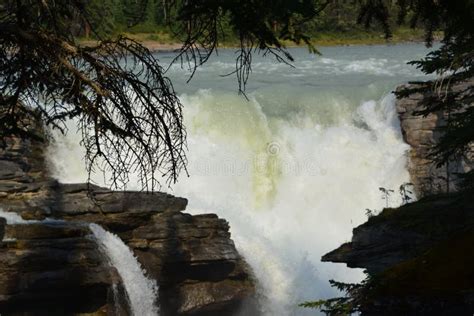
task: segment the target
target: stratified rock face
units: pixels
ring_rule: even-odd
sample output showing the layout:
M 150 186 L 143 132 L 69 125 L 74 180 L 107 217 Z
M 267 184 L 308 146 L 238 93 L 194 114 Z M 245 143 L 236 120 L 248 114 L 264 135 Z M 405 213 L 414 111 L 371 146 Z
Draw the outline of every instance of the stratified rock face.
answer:
M 396 107 L 400 120 L 402 132 L 404 139 L 411 147 L 409 155 L 409 160 L 408 169 L 418 197 L 422 197 L 447 191 L 447 178 L 449 178 L 449 191 L 456 191 L 459 178 L 456 174 L 460 173 L 464 173 L 472 169 L 474 165 L 472 160 L 460 159 L 450 162 L 449 166 L 442 166 L 438 168 L 431 158 L 430 155 L 434 146 L 438 141 L 443 132 L 443 128 L 446 124 L 447 114 L 442 112 L 432 113 L 426 116 L 420 115 L 415 112 L 423 110 L 422 104 L 425 99 L 438 96 L 436 92 L 430 92 L 428 95 L 417 92 L 396 100 Z M 474 79 L 452 85 L 452 92 L 473 93 Z M 417 87 L 421 87 L 423 83 L 418 84 L 403 85 L 397 88 L 398 92 L 407 88 L 416 90 Z M 449 169 L 449 177 L 446 175 Z
M 28 211 L 30 212 L 38 210 L 34 201 L 43 201 L 49 193 L 48 189 L 55 181 L 49 178 L 43 153 L 45 149 L 46 145 L 45 135 L 41 126 L 36 119 L 37 114 L 29 110 L 30 117 L 24 119 L 24 125 L 29 127 L 29 132 L 36 137 L 25 139 L 17 137 L 8 137 L 4 140 L 6 144 L 4 148 L 0 146 L 0 205 L 6 212 L 5 205 L 8 204 L 15 212 Z M 3 111 L 0 104 L 0 112 Z
M 427 197 L 417 202 L 406 205 L 396 209 L 386 209 L 379 215 L 371 218 L 364 224 L 354 229 L 352 241 L 323 256 L 322 261 L 347 263 L 348 267 L 356 267 L 365 269 L 371 277 L 371 287 L 362 307 L 363 315 L 473 315 L 474 308 L 474 197 L 453 193 L 454 194 Z
M 465 199 L 455 195 L 425 198 L 420 201 L 403 206 L 397 209 L 386 209 L 379 215 L 371 218 L 365 223 L 357 227 L 353 231 L 352 241 L 325 255 L 321 260 L 331 262 L 345 262 L 350 267 L 364 268 L 373 276 L 404 261 L 415 257 L 427 251 L 435 244 L 444 240 L 457 233 L 468 231 L 474 231 L 474 205 L 471 198 Z
M 209 315 L 213 313 L 230 316 L 239 310 L 240 305 L 253 300 L 254 284 L 247 265 L 236 250 L 233 242 L 230 238 L 228 223 L 214 214 L 198 215 L 194 216 L 181 212 L 186 206 L 187 200 L 162 193 L 149 194 L 136 192 L 114 192 L 98 187 L 89 188 L 84 184 L 58 185 L 58 193 L 63 198 L 51 207 L 51 217 L 77 222 L 94 222 L 117 234 L 134 252 L 143 266 L 151 277 L 157 280 L 160 287 L 160 306 L 164 315 Z M 96 202 L 91 201 L 91 195 Z
M 109 266 L 84 223 L 96 223 L 116 234 L 132 249 L 149 276 L 157 280 L 160 287 L 159 301 L 162 315 L 234 315 L 244 303 L 255 314 L 256 308 L 254 298 L 255 286 L 249 267 L 238 253 L 230 237 L 228 223 L 212 214 L 194 216 L 181 212 L 186 208 L 187 200 L 163 193 L 119 192 L 85 184 L 61 184 L 48 176 L 43 155 L 46 144 L 40 137 L 34 140 L 11 137 L 7 142 L 7 147 L 0 150 L 0 208 L 7 212 L 14 212 L 21 215 L 24 219 L 38 221 L 32 224 L 7 225 L 0 216 L 0 236 L 5 233 L 5 239 L 0 244 L 0 314 L 5 315 L 62 315 L 72 313 L 82 313 L 118 315 L 127 313 L 127 306 L 119 299 L 115 299 L 113 288 L 123 294 L 120 278 L 115 268 Z M 39 124 L 31 124 L 31 128 L 39 135 L 43 135 Z M 61 224 L 42 221 L 45 217 L 63 220 Z
M 120 278 L 116 270 L 105 261 L 94 240 L 90 238 L 90 233 L 87 226 L 70 223 L 32 223 L 7 225 L 4 238 L 0 245 L 0 310 L 2 315 L 69 315 L 75 313 L 88 313 L 116 315 L 126 315 L 127 305 L 125 301 L 119 301 L 119 297 L 124 297 Z M 117 291 L 121 291 L 121 295 L 114 295 L 114 285 Z

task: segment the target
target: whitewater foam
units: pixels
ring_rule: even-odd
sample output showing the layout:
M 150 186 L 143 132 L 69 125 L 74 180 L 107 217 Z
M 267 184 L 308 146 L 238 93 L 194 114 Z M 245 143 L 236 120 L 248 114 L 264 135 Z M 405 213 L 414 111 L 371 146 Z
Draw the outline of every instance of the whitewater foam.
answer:
M 384 205 L 378 190 L 379 186 L 394 189 L 409 181 L 405 153 L 409 147 L 402 140 L 394 106 L 394 96 L 390 94 L 378 101 L 363 102 L 357 107 L 341 105 L 305 109 L 316 111 L 312 117 L 298 113 L 264 113 L 260 101 L 265 99 L 251 96 L 250 103 L 235 95 L 216 93 L 206 90 L 193 95 L 181 97 L 186 109 L 185 118 L 189 132 L 189 178 L 182 177 L 174 187 L 173 193 L 188 198 L 190 213 L 214 212 L 229 221 L 236 246 L 252 267 L 257 277 L 263 312 L 267 315 L 303 315 L 312 313 L 297 307 L 297 303 L 311 299 L 338 295 L 337 291 L 329 287 L 328 279 L 350 282 L 360 281 L 364 276 L 360 270 L 346 268 L 340 264 L 320 263 L 323 254 L 350 240 L 352 228 L 364 222 L 366 208 L 381 210 Z M 56 174 L 61 179 L 83 180 L 85 176 L 79 160 L 75 162 L 56 156 L 57 161 L 67 165 L 69 169 L 66 175 Z M 58 141 L 55 146 L 63 144 L 73 145 L 79 140 L 69 137 Z M 400 203 L 398 196 L 393 196 L 392 207 Z M 130 188 L 137 188 L 138 183 L 131 182 Z M 96 175 L 97 183 L 102 184 L 100 175 Z M 328 118 L 329 122 L 321 122 L 321 116 Z M 56 155 L 67 151 L 58 149 Z
M 39 222 L 40 221 L 34 220 L 24 220 L 19 214 L 12 212 L 6 212 L 1 209 L 0 210 L 0 217 L 5 218 L 8 225 L 21 224 L 27 224 Z
M 188 198 L 190 213 L 215 213 L 229 221 L 233 238 L 238 249 L 250 264 L 257 277 L 262 309 L 265 315 L 313 315 L 314 311 L 296 307 L 303 301 L 336 296 L 341 294 L 329 286 L 328 279 L 349 282 L 359 282 L 364 276 L 361 270 L 346 268 L 344 264 L 320 263 L 321 256 L 350 240 L 352 229 L 366 220 L 365 209 L 380 210 L 386 205 L 379 192 L 379 186 L 397 190 L 400 185 L 410 180 L 406 169 L 408 145 L 403 141 L 391 91 L 398 83 L 422 77 L 419 73 L 404 62 L 415 55 L 401 47 L 335 48 L 330 58 L 304 57 L 295 63 L 296 69 L 292 72 L 285 65 L 272 64 L 259 60 L 255 63 L 253 76 L 254 90 L 246 94 L 249 101 L 235 93 L 235 82 L 217 77 L 234 64 L 232 53 L 202 71 L 181 96 L 188 135 L 190 178 L 182 176 L 170 193 Z M 86 180 L 81 154 L 66 155 L 66 146 L 79 151 L 79 135 L 71 133 L 65 138 L 60 136 L 50 150 L 56 177 L 63 181 L 80 182 Z M 394 207 L 402 202 L 396 193 L 390 200 Z M 132 176 L 129 189 L 139 189 Z M 100 185 L 104 183 L 100 174 L 93 179 Z M 366 58 L 372 50 L 381 56 Z M 214 89 L 199 89 L 203 86 Z
M 206 109 L 210 100 L 183 99 L 187 107 L 199 107 L 199 112 L 186 113 L 190 130 L 190 178 L 182 179 L 175 187 L 175 192 L 188 198 L 190 202 L 190 209 L 216 212 L 230 222 L 233 237 L 239 250 L 250 264 L 258 277 L 264 312 L 268 315 L 302 315 L 308 312 L 296 307 L 296 303 L 317 297 L 330 297 L 338 293 L 328 287 L 328 280 L 334 278 L 341 281 L 356 282 L 364 278 L 361 271 L 347 269 L 341 265 L 319 263 L 323 254 L 350 240 L 352 228 L 366 220 L 364 213 L 365 208 L 382 209 L 383 203 L 378 191 L 379 187 L 396 188 L 409 179 L 405 166 L 407 145 L 403 142 L 396 120 L 393 94 L 378 101 L 364 102 L 352 112 L 352 120 L 342 120 L 330 126 L 315 124 L 302 117 L 291 123 L 286 120 L 258 121 L 258 116 L 248 117 L 253 112 L 245 107 L 256 107 L 255 102 L 242 102 L 231 106 L 240 111 L 226 117 Z M 239 168 L 240 172 L 231 174 L 220 173 L 226 166 L 241 165 L 255 165 L 254 160 L 264 165 L 256 168 Z M 262 197 L 255 188 L 269 183 L 274 185 L 273 194 Z M 266 126 L 266 133 L 253 134 L 254 125 Z M 202 170 L 196 175 L 194 166 L 207 163 L 207 175 Z M 277 153 L 267 152 L 269 142 L 278 148 Z M 262 155 L 270 155 L 277 164 L 258 158 Z M 227 132 L 214 135 L 224 125 Z M 397 197 L 393 197 L 393 206 L 400 202 Z M 208 124 L 198 123 L 203 116 Z M 239 121 L 234 125 L 232 121 L 236 115 Z M 219 121 L 219 126 L 212 125 L 213 121 Z M 273 168 L 273 172 L 266 172 L 268 167 Z
M 100 226 L 96 224 L 90 224 L 89 227 L 93 234 L 99 245 L 110 261 L 111 265 L 115 267 L 122 279 L 125 288 L 132 312 L 134 316 L 156 316 L 160 314 L 157 306 L 158 290 L 158 286 L 156 282 L 146 277 L 145 271 L 137 260 L 133 253 L 125 243 L 117 236 L 105 230 Z

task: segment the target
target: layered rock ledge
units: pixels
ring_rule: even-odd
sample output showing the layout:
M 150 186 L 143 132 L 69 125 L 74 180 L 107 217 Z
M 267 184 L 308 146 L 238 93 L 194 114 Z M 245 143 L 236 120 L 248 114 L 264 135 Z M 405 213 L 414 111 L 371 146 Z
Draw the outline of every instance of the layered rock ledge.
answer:
M 353 230 L 352 240 L 323 256 L 321 261 L 345 263 L 350 267 L 365 269 L 369 277 L 358 290 L 362 295 L 356 298 L 363 316 L 382 315 L 473 315 L 474 308 L 474 195 L 463 192 L 456 192 L 459 179 L 455 172 L 464 173 L 472 169 L 472 160 L 462 159 L 453 162 L 447 167 L 437 168 L 430 157 L 430 153 L 442 134 L 446 118 L 445 113 L 434 113 L 425 117 L 418 113 L 424 103 L 437 95 L 413 93 L 396 101 L 404 140 L 411 145 L 408 168 L 417 194 L 420 200 L 394 209 L 389 207 Z M 474 78 L 453 86 L 456 91 L 474 96 Z M 398 91 L 408 88 L 415 89 L 424 83 L 401 86 Z M 448 169 L 450 173 L 448 191 L 446 175 Z
M 20 224 L 8 224 L 0 217 L 0 230 L 3 240 L 0 244 L 0 314 L 5 315 L 62 315 L 77 314 L 100 315 L 129 315 L 128 307 L 123 298 L 123 287 L 116 269 L 108 263 L 91 236 L 86 223 L 96 223 L 119 236 L 133 251 L 149 276 L 157 281 L 160 287 L 159 302 L 162 315 L 234 315 L 244 308 L 256 314 L 255 285 L 250 268 L 238 253 L 230 236 L 228 223 L 214 214 L 192 215 L 184 213 L 187 203 L 186 199 L 172 196 L 164 193 L 122 192 L 114 191 L 87 184 L 62 184 L 49 177 L 43 153 L 46 145 L 41 127 L 35 120 L 31 120 L 30 129 L 39 136 L 31 139 L 10 138 L 6 140 L 7 147 L 0 149 L 0 209 L 6 212 L 13 212 L 32 222 Z
M 362 306 L 362 315 L 473 315 L 474 308 L 474 197 L 454 193 L 450 195 L 431 196 L 396 209 L 386 209 L 380 214 L 371 218 L 364 224 L 354 229 L 352 241 L 323 256 L 322 261 L 346 263 L 350 267 L 364 268 L 370 276 L 369 283 Z
M 124 291 L 121 285 L 121 279 L 116 270 L 105 261 L 95 242 L 91 237 L 87 226 L 71 223 L 39 223 L 6 225 L 5 221 L 1 221 L 5 231 L 5 235 L 0 245 L 0 310 L 2 315 L 69 315 L 78 313 L 93 314 L 125 315 L 129 314 L 127 303 L 118 298 L 124 298 Z

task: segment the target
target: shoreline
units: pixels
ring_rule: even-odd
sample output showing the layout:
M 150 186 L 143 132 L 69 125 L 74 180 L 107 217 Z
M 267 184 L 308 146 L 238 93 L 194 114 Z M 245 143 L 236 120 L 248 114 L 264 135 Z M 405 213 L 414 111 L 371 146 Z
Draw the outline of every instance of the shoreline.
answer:
M 388 45 L 420 44 L 426 43 L 422 40 L 402 40 L 400 41 L 377 41 L 369 42 L 359 41 L 344 41 L 332 43 L 322 42 L 316 42 L 312 44 L 317 48 L 316 49 L 324 47 L 336 47 L 365 46 Z M 140 41 L 141 44 L 152 52 L 155 53 L 176 52 L 180 50 L 183 44 L 177 43 L 163 43 L 156 41 Z M 227 49 L 238 48 L 238 45 L 220 45 L 217 49 Z M 289 45 L 286 45 L 286 48 L 306 48 L 306 45 L 298 45 L 293 44 Z
M 406 44 L 412 44 L 416 43 L 420 44 L 424 44 L 425 42 L 422 36 L 402 36 L 395 34 L 394 37 L 388 40 L 381 36 L 359 37 L 340 37 L 323 34 L 322 33 L 321 38 L 314 39 L 312 43 L 317 49 L 322 47 L 355 46 L 393 45 Z M 153 53 L 176 52 L 182 48 L 182 43 L 171 41 L 166 41 L 150 39 L 149 38 L 152 34 L 145 33 L 133 34 L 124 33 L 124 35 L 139 42 Z M 227 42 L 218 46 L 218 49 L 230 49 L 238 47 L 238 42 Z M 86 46 L 93 45 L 98 41 L 89 39 L 79 39 L 79 43 Z M 288 48 L 308 47 L 305 45 L 300 45 L 290 42 L 285 42 L 281 42 Z M 436 36 L 435 42 L 439 41 L 442 37 Z

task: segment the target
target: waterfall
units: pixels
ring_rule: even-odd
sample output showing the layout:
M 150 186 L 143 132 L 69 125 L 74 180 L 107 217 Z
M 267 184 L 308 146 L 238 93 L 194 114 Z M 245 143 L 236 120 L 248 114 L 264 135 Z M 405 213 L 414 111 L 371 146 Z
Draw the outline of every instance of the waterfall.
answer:
M 233 240 L 252 268 L 258 280 L 262 311 L 266 315 L 314 315 L 314 311 L 299 308 L 298 303 L 308 300 L 338 296 L 339 292 L 329 286 L 328 279 L 346 282 L 357 282 L 365 277 L 361 270 L 346 268 L 344 264 L 321 263 L 321 256 L 350 240 L 352 229 L 367 220 L 366 209 L 380 210 L 386 205 L 380 194 L 379 187 L 396 190 L 410 178 L 406 167 L 408 146 L 403 140 L 395 107 L 395 96 L 390 93 L 398 84 L 415 79 L 427 79 L 421 72 L 405 63 L 427 53 L 423 45 L 397 45 L 388 47 L 384 46 L 323 48 L 324 58 L 307 55 L 304 49 L 291 49 L 297 60 L 293 69 L 264 58 L 255 58 L 251 80 L 252 90 L 247 92 L 247 99 L 235 93 L 235 81 L 218 76 L 235 68 L 235 57 L 232 50 L 222 50 L 218 58 L 203 68 L 189 85 L 179 82 L 179 67 L 172 67 L 169 74 L 174 79 L 184 107 L 185 126 L 188 132 L 188 167 L 190 178 L 183 175 L 169 193 L 187 198 L 189 213 L 215 213 L 229 221 Z M 75 123 L 71 121 L 67 137 L 59 135 L 48 150 L 54 176 L 64 182 L 82 182 L 87 178 L 82 160 L 84 149 L 79 146 L 81 135 L 75 132 Z M 141 189 L 132 173 L 128 189 Z M 396 191 L 390 199 L 392 207 L 396 207 L 401 201 Z M 98 172 L 93 178 L 98 185 L 105 185 L 104 176 Z M 169 57 L 163 54 L 162 61 Z
M 319 104 L 312 109 L 319 121 L 309 121 L 307 117 L 275 118 L 262 112 L 262 99 L 250 98 L 250 102 L 233 97 L 225 99 L 225 111 L 214 111 L 212 105 L 223 100 L 220 94 L 207 91 L 183 99 L 184 104 L 194 108 L 195 113 L 188 112 L 189 146 L 191 153 L 189 162 L 191 177 L 181 179 L 174 188 L 176 193 L 189 199 L 189 209 L 196 213 L 212 211 L 229 220 L 235 244 L 252 267 L 259 281 L 260 301 L 264 315 L 314 315 L 314 311 L 298 308 L 296 303 L 319 298 L 341 295 L 329 286 L 329 278 L 350 283 L 360 281 L 365 276 L 360 269 L 347 269 L 345 264 L 320 263 L 321 256 L 350 240 L 352 228 L 366 221 L 365 209 L 381 210 L 385 205 L 377 188 L 384 187 L 397 190 L 402 183 L 410 181 L 406 168 L 406 152 L 409 147 L 403 142 L 395 109 L 395 97 L 390 93 L 377 100 L 365 101 L 350 107 L 335 95 L 330 106 Z M 391 206 L 397 206 L 401 201 L 397 193 L 391 196 Z
M 117 236 L 105 230 L 100 226 L 96 224 L 89 224 L 89 227 L 97 241 L 99 245 L 110 261 L 111 265 L 115 267 L 122 279 L 130 304 L 131 310 L 134 316 L 155 316 L 159 315 L 159 310 L 156 304 L 158 296 L 158 287 L 156 282 L 146 277 L 145 272 L 128 246 Z
M 0 208 L 0 217 L 5 218 L 7 225 L 22 224 L 27 224 L 36 223 L 40 221 L 34 220 L 24 220 L 19 214 L 12 212 L 8 212 L 2 211 L 4 210 Z

